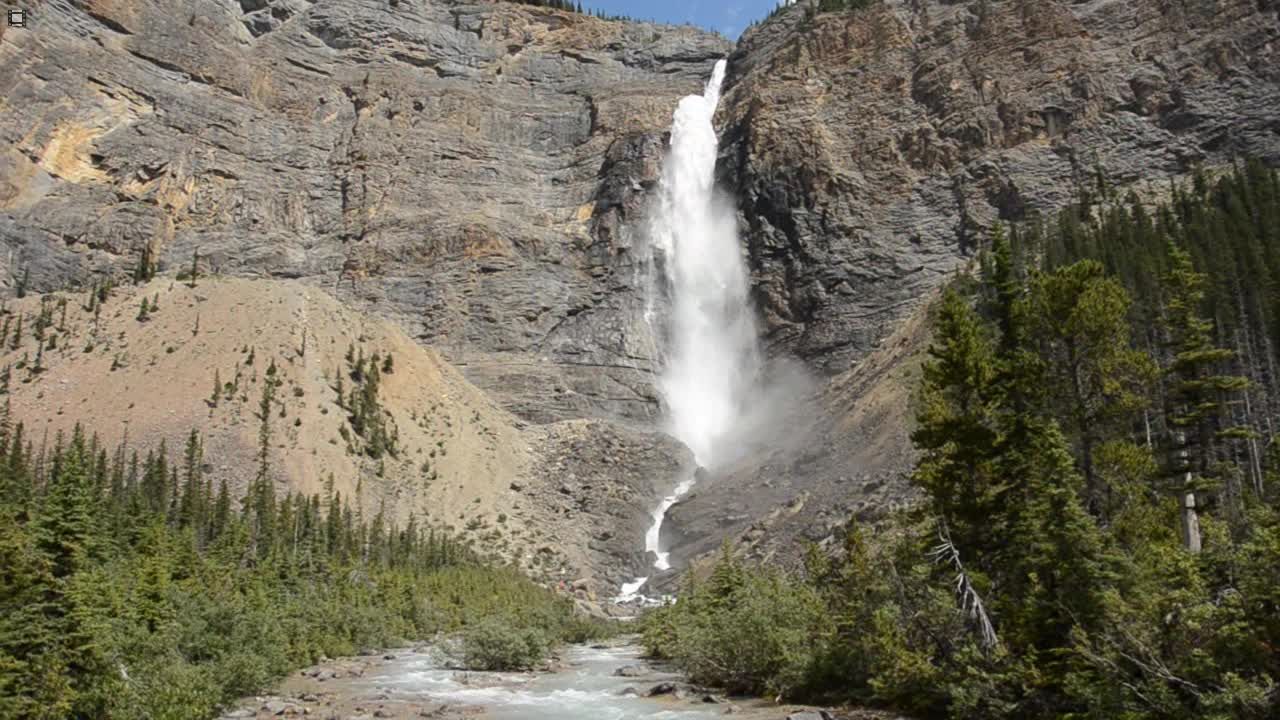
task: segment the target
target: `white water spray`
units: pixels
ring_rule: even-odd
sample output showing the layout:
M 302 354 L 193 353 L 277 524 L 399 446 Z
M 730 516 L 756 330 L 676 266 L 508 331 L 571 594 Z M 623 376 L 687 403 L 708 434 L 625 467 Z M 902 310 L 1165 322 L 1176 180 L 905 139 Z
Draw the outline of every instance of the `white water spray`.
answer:
M 713 468 L 732 455 L 732 435 L 744 414 L 745 405 L 759 381 L 761 362 L 749 297 L 747 274 L 732 207 L 716 194 L 714 178 L 718 141 L 713 122 L 727 63 L 718 61 L 703 94 L 683 97 L 674 114 L 670 145 L 664 164 L 660 198 L 651 229 L 651 252 L 661 256 L 663 276 L 651 282 L 652 291 L 645 317 L 653 324 L 653 295 L 660 291 L 669 296 L 671 313 L 660 335 L 664 340 L 664 364 L 658 386 L 666 405 L 669 432 L 691 449 L 699 466 Z M 696 479 L 692 475 L 680 482 L 652 513 L 653 522 L 645 538 L 646 551 L 656 554 L 655 569 L 669 570 L 668 553 L 660 548 L 660 532 L 666 513 L 674 503 L 691 489 Z M 643 577 L 623 586 L 619 600 L 632 600 L 649 578 Z
M 714 177 L 718 140 L 712 123 L 725 70 L 724 60 L 717 63 L 704 95 L 682 98 L 674 116 L 670 150 L 664 166 L 660 212 L 655 217 L 651 239 L 662 256 L 671 305 L 666 356 L 659 387 L 667 406 L 670 433 L 692 450 L 699 465 L 709 468 L 724 460 L 724 443 L 740 420 L 746 401 L 759 380 L 760 361 L 749 295 L 747 273 L 732 207 L 715 194 Z

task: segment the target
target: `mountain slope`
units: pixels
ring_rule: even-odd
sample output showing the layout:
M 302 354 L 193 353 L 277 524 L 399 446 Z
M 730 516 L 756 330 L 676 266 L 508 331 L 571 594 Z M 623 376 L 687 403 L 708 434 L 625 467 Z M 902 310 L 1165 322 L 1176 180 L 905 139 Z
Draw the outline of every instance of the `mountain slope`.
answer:
M 666 489 L 650 468 L 674 477 L 683 454 L 670 440 L 596 421 L 569 421 L 533 427 L 504 411 L 438 355 L 407 337 L 396 325 L 355 312 L 322 291 L 288 282 L 220 278 L 198 280 L 195 287 L 168 279 L 114 290 L 96 313 L 88 310 L 86 293 L 61 293 L 9 302 L 5 315 L 6 336 L 0 367 L 8 367 L 11 411 L 39 446 L 83 423 L 112 447 L 124 440 L 144 455 L 163 441 L 176 455 L 192 428 L 201 432 L 207 457 L 218 458 L 205 475 L 239 493 L 257 473 L 262 391 L 270 376 L 278 382 L 270 415 L 270 468 L 281 496 L 287 489 L 324 496 L 330 484 L 368 518 L 381 509 L 402 524 L 411 516 L 453 530 L 546 579 L 587 580 L 584 589 L 603 592 L 630 576 L 643 562 L 630 536 L 642 536 L 648 521 L 647 499 Z M 366 412 L 366 428 L 382 422 L 391 438 L 389 451 L 373 457 L 373 435 L 357 430 L 358 403 L 376 363 L 378 408 Z M 43 306 L 52 324 L 35 337 Z M 160 307 L 140 319 L 142 302 Z
M 672 110 L 681 96 L 699 90 L 718 57 L 731 56 L 720 114 L 720 184 L 736 196 L 756 305 L 770 356 L 797 359 L 818 379 L 808 405 L 784 419 L 795 442 L 756 449 L 742 465 L 706 479 L 666 524 L 679 557 L 693 557 L 726 536 L 746 538 L 763 555 L 795 534 L 820 535 L 844 511 L 872 512 L 903 498 L 910 413 L 904 378 L 925 337 L 923 307 L 997 219 L 1018 220 L 1063 206 L 1101 175 L 1118 188 L 1153 186 L 1244 152 L 1280 163 L 1279 25 L 1274 1 L 886 2 L 850 11 L 815 13 L 808 2 L 785 8 L 736 44 L 691 28 L 609 21 L 520 4 L 424 0 L 47 0 L 33 9 L 31 27 L 0 36 L 0 117 L 0 287 L 48 293 L 129 276 L 146 263 L 168 278 L 199 256 L 202 272 L 273 281 L 255 302 L 328 296 L 352 327 L 385 319 L 403 332 L 387 348 L 431 347 L 479 393 L 450 418 L 478 411 L 492 422 L 469 430 L 468 459 L 449 459 L 476 487 L 421 497 L 454 525 L 477 493 L 488 516 L 538 502 L 545 531 L 597 579 L 615 583 L 641 568 L 645 515 L 688 457 L 657 433 L 663 411 L 654 380 L 658 345 L 647 322 L 642 245 Z M 341 459 L 322 437 L 294 459 L 288 477 L 313 488 L 331 466 L 342 484 L 391 489 L 368 460 Z M 148 352 L 174 344 L 174 378 L 196 373 L 201 357 L 182 355 L 192 318 L 160 326 L 185 301 L 162 298 Z M 413 428 L 431 394 L 415 385 L 383 389 L 406 441 L 432 442 Z M 258 343 L 286 353 L 297 331 L 284 316 Z M 247 453 L 256 431 L 247 419 L 218 429 Z M 207 377 L 184 391 L 177 414 L 198 413 Z M 140 298 L 132 289 L 120 322 L 131 321 Z M 312 372 L 305 398 L 325 392 Z M 102 410 L 115 426 L 128 407 Z M 57 414 L 24 398 L 26 411 Z M 350 331 L 334 329 L 336 353 Z M 331 414 L 311 420 L 336 431 Z

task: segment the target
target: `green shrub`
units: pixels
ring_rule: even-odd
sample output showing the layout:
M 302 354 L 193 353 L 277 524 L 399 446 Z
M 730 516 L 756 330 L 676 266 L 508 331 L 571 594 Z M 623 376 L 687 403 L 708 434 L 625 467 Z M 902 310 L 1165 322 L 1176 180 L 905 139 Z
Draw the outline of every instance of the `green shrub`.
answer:
M 643 642 L 651 654 L 675 660 L 693 682 L 718 686 L 732 692 L 784 695 L 804 684 L 823 648 L 821 640 L 832 631 L 819 595 L 807 584 L 793 582 L 779 571 L 744 568 L 726 554 L 705 586 L 691 588 L 677 604 L 654 610 L 645 619 L 642 632 Z
M 490 618 L 470 626 L 461 633 L 461 658 L 465 667 L 471 670 L 504 671 L 531 669 L 545 659 L 550 649 L 548 638 L 540 628 L 522 626 L 511 620 L 502 618 Z

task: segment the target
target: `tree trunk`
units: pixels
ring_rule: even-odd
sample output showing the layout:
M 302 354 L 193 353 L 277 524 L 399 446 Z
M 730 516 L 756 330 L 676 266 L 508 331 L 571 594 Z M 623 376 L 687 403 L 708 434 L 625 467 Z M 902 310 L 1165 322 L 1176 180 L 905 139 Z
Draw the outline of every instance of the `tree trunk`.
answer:
M 1183 494 L 1182 523 L 1182 533 L 1184 546 L 1190 553 L 1197 554 L 1201 552 L 1201 540 L 1195 496 L 1194 492 L 1187 492 Z M 1188 471 L 1185 480 L 1189 484 L 1191 480 L 1191 475 Z

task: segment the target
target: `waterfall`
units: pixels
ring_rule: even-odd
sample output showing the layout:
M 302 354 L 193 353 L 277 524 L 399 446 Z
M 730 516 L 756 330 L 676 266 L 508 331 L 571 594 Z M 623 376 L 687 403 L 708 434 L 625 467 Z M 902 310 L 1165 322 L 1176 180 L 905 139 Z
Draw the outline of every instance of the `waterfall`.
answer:
M 745 263 L 737 232 L 737 218 L 731 205 L 717 196 L 713 179 L 719 141 L 712 123 L 725 71 L 724 60 L 718 62 L 703 95 L 682 98 L 674 115 L 669 152 L 664 164 L 659 212 L 655 214 L 651 235 L 655 251 L 661 254 L 671 311 L 665 335 L 667 345 L 658 387 L 666 405 L 669 432 L 692 450 L 699 465 L 710 468 L 724 458 L 724 442 L 731 434 L 759 377 L 760 362 Z
M 716 192 L 714 178 L 718 139 L 713 123 L 727 62 L 719 60 L 703 93 L 682 98 L 674 114 L 670 143 L 664 164 L 658 201 L 650 229 L 650 289 L 645 317 L 661 341 L 662 370 L 657 384 L 666 408 L 667 431 L 691 449 L 699 466 L 713 469 L 733 454 L 733 432 L 744 415 L 746 404 L 759 382 L 761 360 L 749 297 L 749 285 L 733 206 Z M 683 479 L 652 513 L 653 522 L 645 538 L 646 551 L 655 553 L 657 570 L 669 569 L 668 556 L 659 543 L 662 523 L 669 508 L 695 484 L 693 475 Z M 623 586 L 620 600 L 633 599 L 649 578 L 643 577 Z M 670 314 L 660 320 L 656 317 L 654 297 L 666 298 Z

